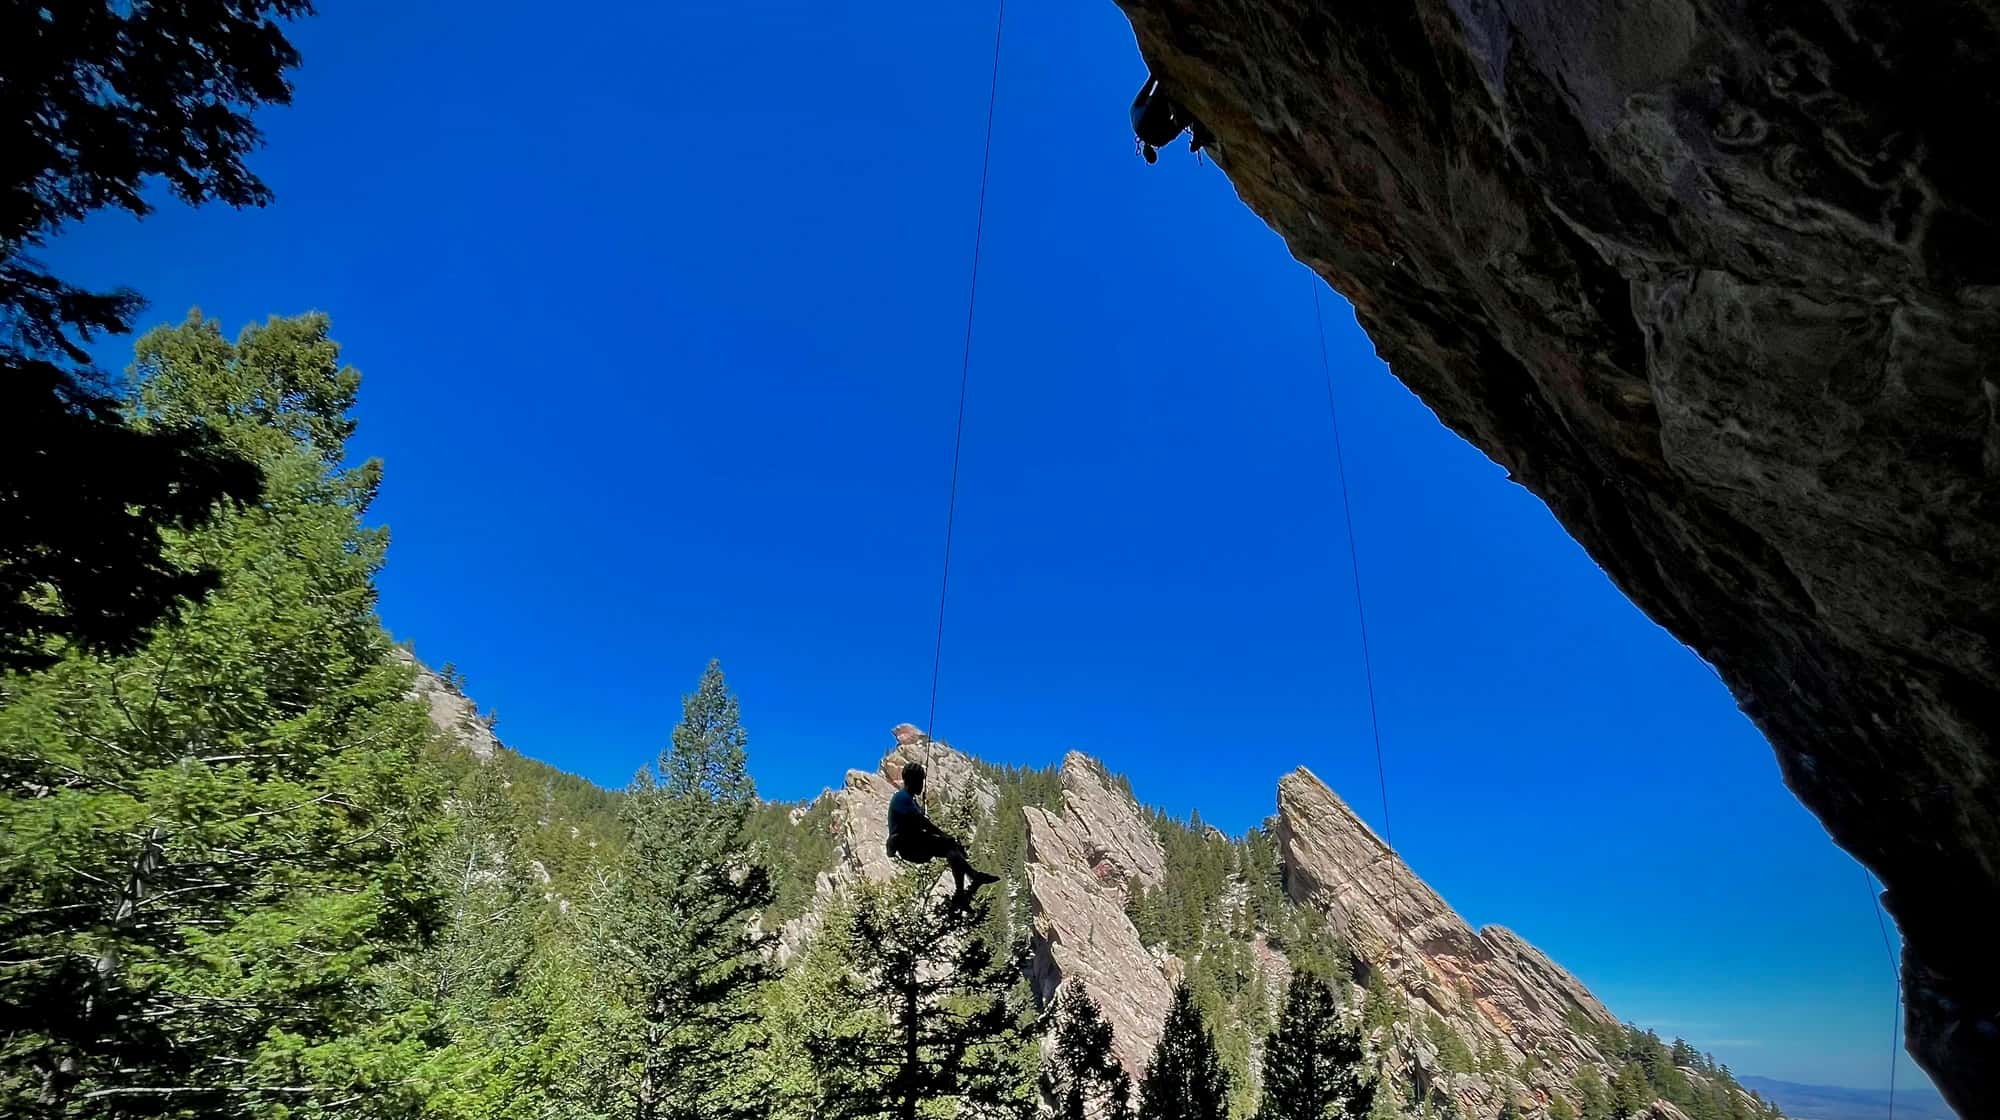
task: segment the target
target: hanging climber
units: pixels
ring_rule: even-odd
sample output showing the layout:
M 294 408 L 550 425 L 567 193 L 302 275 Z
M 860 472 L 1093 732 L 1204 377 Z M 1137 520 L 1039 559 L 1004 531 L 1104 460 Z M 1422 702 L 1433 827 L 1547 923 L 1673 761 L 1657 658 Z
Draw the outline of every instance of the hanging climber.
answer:
M 1213 135 L 1183 107 L 1165 93 L 1159 80 L 1149 75 L 1131 105 L 1131 119 L 1138 151 L 1150 165 L 1156 162 L 1158 149 L 1170 143 L 1185 131 L 1190 134 L 1189 150 L 1197 155 L 1215 142 Z
M 889 807 L 887 851 L 890 856 L 914 863 L 925 863 L 936 858 L 943 858 L 950 868 L 957 888 L 951 900 L 951 905 L 964 905 L 978 888 L 996 881 L 1000 877 L 974 869 L 970 864 L 964 846 L 928 819 L 919 800 L 926 780 L 925 768 L 919 762 L 909 762 L 902 769 L 903 787 L 892 796 Z

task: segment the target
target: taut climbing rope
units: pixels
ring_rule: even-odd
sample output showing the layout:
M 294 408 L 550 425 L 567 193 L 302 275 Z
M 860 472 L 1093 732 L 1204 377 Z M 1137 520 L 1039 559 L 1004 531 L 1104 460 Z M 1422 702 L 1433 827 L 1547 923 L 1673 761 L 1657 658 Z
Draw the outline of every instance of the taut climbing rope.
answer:
M 1894 995 L 1888 1087 L 1888 1120 L 1894 1120 L 1897 1066 L 1901 1047 L 1900 1039 L 1901 1013 L 1901 979 L 1900 970 L 1888 931 L 1877 885 L 1867 867 L 1863 866 L 1864 877 L 1874 909 L 1887 957 L 1891 966 Z
M 965 410 L 983 234 L 983 221 L 989 171 L 1006 0 L 999 0 L 995 31 L 973 249 L 950 482 L 929 706 L 924 743 L 926 770 L 931 762 L 935 739 L 935 722 L 955 517 L 956 497 L 962 448 Z
M 1336 468 L 1350 558 L 1350 565 L 1373 739 L 1383 813 L 1384 841 L 1394 850 L 1386 777 L 1365 611 L 1350 500 L 1344 465 L 1344 456 L 1327 347 L 1319 289 L 1320 278 L 1314 273 L 1311 280 L 1316 327 L 1330 423 L 1333 435 Z

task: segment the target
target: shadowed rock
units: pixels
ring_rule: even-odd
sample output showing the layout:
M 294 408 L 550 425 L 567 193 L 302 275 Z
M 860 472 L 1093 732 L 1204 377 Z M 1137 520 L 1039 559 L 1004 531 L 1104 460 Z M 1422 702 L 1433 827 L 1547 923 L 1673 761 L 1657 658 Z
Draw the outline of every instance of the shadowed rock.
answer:
M 2000 10 L 1989 0 L 1721 4 L 1705 0 L 1418 0 L 1403 5 L 1272 0 L 1121 0 L 1148 66 L 1217 137 L 1214 155 L 1246 203 L 1286 238 L 1293 253 L 1347 297 L 1391 370 L 1451 426 L 1535 492 L 1637 604 L 1711 663 L 1775 747 L 1786 780 L 1841 844 L 1878 872 L 1905 937 L 1910 1047 L 1964 1115 L 2000 1115 L 2000 964 L 1987 915 L 2000 913 L 2000 483 L 2000 235 L 1989 135 L 2000 114 Z

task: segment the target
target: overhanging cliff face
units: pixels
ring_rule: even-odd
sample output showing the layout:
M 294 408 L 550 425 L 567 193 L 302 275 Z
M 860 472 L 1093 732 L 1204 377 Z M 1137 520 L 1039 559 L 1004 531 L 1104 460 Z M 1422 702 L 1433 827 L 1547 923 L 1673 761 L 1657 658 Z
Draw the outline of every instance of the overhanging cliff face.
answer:
M 1908 943 L 1904 964 L 1911 1048 L 1965 1116 L 2000 1116 L 2000 955 L 1991 952 L 2000 897 L 2000 367 L 2000 181 L 1986 167 L 2000 116 L 2000 9 L 1987 3 L 1703 3 L 1693 0 L 1325 2 L 1321 0 L 1121 0 L 1154 73 L 1219 137 L 1217 159 L 1246 202 L 1353 305 L 1385 361 L 1447 423 L 1534 491 L 1640 606 L 1713 664 L 1776 747 L 1788 784 L 1883 881 Z

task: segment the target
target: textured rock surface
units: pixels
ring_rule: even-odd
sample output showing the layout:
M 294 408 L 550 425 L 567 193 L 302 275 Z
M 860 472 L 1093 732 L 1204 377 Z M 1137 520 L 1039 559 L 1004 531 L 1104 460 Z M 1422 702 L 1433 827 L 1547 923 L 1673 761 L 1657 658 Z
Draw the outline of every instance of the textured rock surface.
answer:
M 1566 1090 L 1583 1063 L 1603 1063 L 1605 1056 L 1569 1027 L 1570 1016 L 1579 1014 L 1604 1023 L 1616 1019 L 1570 974 L 1510 931 L 1495 926 L 1476 932 L 1400 860 L 1337 795 L 1307 770 L 1300 769 L 1280 780 L 1278 830 L 1288 892 L 1296 902 L 1319 909 L 1372 965 L 1383 969 L 1390 986 L 1454 1026 L 1476 1054 L 1495 1042 L 1510 1066 L 1532 1053 L 1542 1060 L 1530 1088 Z M 1500 1088 L 1461 1079 L 1453 1088 L 1482 1114 L 1498 1111 Z
M 1989 0 L 1721 4 L 1715 0 L 1420 0 L 1402 5 L 1269 0 L 1121 0 L 1151 69 L 1217 135 L 1216 158 L 1241 194 L 1355 309 L 1389 367 L 1449 424 L 1537 493 L 1637 604 L 1712 663 L 1775 746 L 1786 780 L 1840 842 L 1879 873 L 1904 933 L 1910 1047 L 1965 1115 L 2000 1115 L 2000 965 L 1990 925 L 1964 916 L 2000 913 L 2000 585 L 2000 374 L 2000 240 L 1988 138 L 2000 109 L 2000 10 Z
M 1048 1000 L 1060 982 L 1079 984 L 1098 1002 L 1114 1032 L 1114 1052 L 1128 1071 L 1138 1078 L 1159 1039 L 1172 988 L 1124 911 L 1122 889 L 1102 881 L 1092 870 L 1090 845 L 1067 812 L 1060 816 L 1035 807 L 1027 807 L 1030 888 L 1035 916 L 1032 979 L 1039 996 Z
M 1139 1078 L 1160 1035 L 1180 961 L 1151 953 L 1124 910 L 1129 892 L 1137 886 L 1159 886 L 1165 875 L 1165 858 L 1158 835 L 1131 794 L 1095 759 L 1072 750 L 1061 766 L 1062 809 L 1059 815 L 1033 806 L 1025 808 L 1031 900 L 1035 916 L 1033 982 L 1043 999 L 1052 996 L 1059 982 L 1079 983 L 1101 1006 L 1114 1031 L 1114 1051 L 1130 1073 Z
M 931 812 L 936 813 L 936 806 L 968 794 L 984 812 L 992 812 L 999 794 L 993 783 L 978 771 L 975 760 L 941 741 L 909 740 L 905 739 L 905 729 L 915 730 L 911 724 L 901 724 L 896 729 L 897 745 L 884 757 L 878 769 L 879 774 L 894 787 L 900 787 L 902 767 L 909 762 L 922 762 L 927 772 L 925 800 Z
M 1089 869 L 1102 882 L 1127 893 L 1135 886 L 1158 887 L 1165 875 L 1165 856 L 1156 832 L 1130 793 L 1116 784 L 1100 762 L 1074 750 L 1065 756 L 1061 769 L 1063 814 L 1076 828 Z
M 408 651 L 400 647 L 393 647 L 391 653 L 392 660 L 415 667 L 416 673 L 410 696 L 424 704 L 433 727 L 450 737 L 481 761 L 489 760 L 500 743 L 492 730 L 480 716 L 476 705 Z
M 849 770 L 841 787 L 821 795 L 833 800 L 832 825 L 838 848 L 834 868 L 818 876 L 812 905 L 781 928 L 775 955 L 781 963 L 792 958 L 821 927 L 826 907 L 849 885 L 857 881 L 885 882 L 896 875 L 900 865 L 886 851 L 888 802 L 900 785 L 901 767 L 908 761 L 924 761 L 929 775 L 926 799 L 933 807 L 945 799 L 968 793 L 990 812 L 998 797 L 992 782 L 979 773 L 974 759 L 942 743 L 927 743 L 912 724 L 900 724 L 891 732 L 897 743 L 873 771 Z

